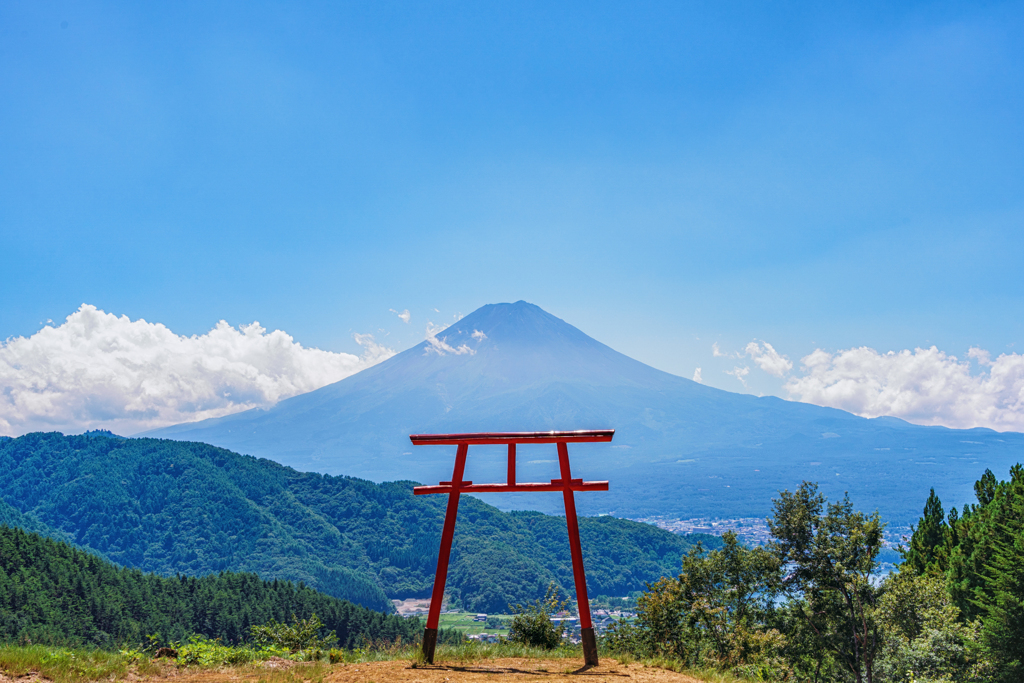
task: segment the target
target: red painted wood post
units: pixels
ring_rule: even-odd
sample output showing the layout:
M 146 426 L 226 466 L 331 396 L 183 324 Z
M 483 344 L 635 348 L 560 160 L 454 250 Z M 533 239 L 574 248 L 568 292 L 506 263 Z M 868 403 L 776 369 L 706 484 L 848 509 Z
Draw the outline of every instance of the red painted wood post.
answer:
M 598 666 L 598 656 L 596 638 L 592 622 L 582 554 L 578 523 L 571 481 L 571 473 L 566 442 L 558 442 L 557 445 L 567 525 L 579 617 L 581 628 L 581 636 L 586 666 Z
M 436 572 L 422 646 L 422 650 L 427 662 L 433 664 L 434 654 L 438 633 L 439 616 L 442 605 L 460 495 L 460 488 L 463 478 L 468 448 L 468 444 L 458 444 L 456 459 L 451 482 L 452 489 L 449 495 L 443 528 Z
M 596 640 L 590 612 L 574 496 L 574 491 L 608 491 L 608 481 L 572 480 L 567 451 L 567 442 L 581 443 L 610 442 L 615 430 L 578 430 L 538 432 L 494 432 L 463 434 L 427 434 L 409 435 L 413 445 L 458 445 L 452 481 L 442 482 L 435 486 L 414 486 L 414 495 L 448 493 L 449 497 L 443 529 L 435 579 L 423 642 L 423 651 L 426 661 L 433 663 L 438 634 L 439 618 L 445 587 L 459 500 L 461 492 L 522 492 L 559 491 L 563 493 L 585 660 L 586 666 L 596 666 L 598 662 Z M 545 482 L 520 483 L 516 481 L 516 443 L 557 444 L 562 479 Z M 508 444 L 508 481 L 504 484 L 475 484 L 463 478 L 469 444 Z

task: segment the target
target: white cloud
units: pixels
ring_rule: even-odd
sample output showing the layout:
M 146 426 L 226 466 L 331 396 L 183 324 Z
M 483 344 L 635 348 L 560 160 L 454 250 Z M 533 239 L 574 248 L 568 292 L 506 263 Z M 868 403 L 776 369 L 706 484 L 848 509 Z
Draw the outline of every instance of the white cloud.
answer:
M 728 355 L 721 351 L 719 347 L 718 342 L 713 342 L 712 349 L 713 357 L 725 357 Z
M 779 354 L 768 342 L 759 342 L 755 340 L 747 344 L 744 351 L 746 355 L 750 356 L 762 370 L 773 376 L 781 378 L 793 368 L 792 362 L 785 356 Z
M 434 325 L 432 322 L 428 321 L 426 329 L 426 340 L 428 343 L 424 355 L 428 355 L 432 353 L 442 356 L 449 354 L 456 355 L 473 355 L 477 352 L 464 343 L 455 348 L 449 345 L 444 337 L 439 339 L 436 335 L 448 328 L 442 325 Z
M 401 312 L 397 311 L 394 309 L 389 309 L 389 311 L 396 314 L 399 319 L 408 324 L 411 319 L 411 315 L 408 309 L 404 310 Z
M 745 367 L 741 368 L 737 366 L 731 371 L 723 371 L 727 374 L 736 377 L 745 388 L 747 385 L 745 377 L 749 374 L 750 370 L 749 367 Z
M 426 338 L 434 337 L 441 332 L 448 328 L 444 325 L 436 325 L 429 320 L 426 327 Z
M 283 331 L 268 332 L 256 322 L 234 328 L 222 320 L 205 335 L 179 336 L 163 325 L 106 313 L 85 303 L 60 326 L 47 326 L 28 338 L 18 337 L 0 343 L 0 434 L 14 435 L 41 430 L 77 431 L 100 427 L 126 434 L 172 424 L 220 416 L 255 407 L 267 407 L 283 399 L 332 383 L 392 356 L 395 352 L 376 343 L 371 335 L 354 335 L 364 352 L 359 356 L 304 347 Z
M 699 366 L 695 370 L 693 377 L 693 381 L 699 383 L 703 383 L 702 376 L 702 370 Z
M 481 341 L 487 339 L 487 335 L 483 332 L 475 329 L 471 336 L 474 340 Z
M 970 361 L 962 361 L 933 347 L 884 353 L 865 347 L 848 349 L 832 354 L 819 349 L 802 359 L 803 376 L 790 378 L 784 386 L 790 396 L 805 402 L 835 407 L 868 417 L 893 415 L 918 424 L 941 425 L 957 428 L 986 427 L 998 430 L 1024 431 L 1024 355 L 1003 354 L 993 361 L 986 350 L 971 348 L 967 356 L 977 361 L 980 372 L 973 375 Z
M 977 361 L 980 365 L 987 366 L 993 365 L 990 354 L 987 350 L 983 350 L 977 347 L 973 347 L 968 350 L 968 357 Z

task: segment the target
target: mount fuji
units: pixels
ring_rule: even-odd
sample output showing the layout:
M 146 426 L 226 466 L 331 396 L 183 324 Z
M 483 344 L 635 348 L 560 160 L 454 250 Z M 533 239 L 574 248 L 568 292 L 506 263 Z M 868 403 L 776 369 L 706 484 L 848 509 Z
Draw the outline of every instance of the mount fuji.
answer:
M 946 503 L 962 504 L 972 499 L 972 484 L 988 467 L 1001 476 L 1021 457 L 1024 435 L 980 429 L 962 430 L 912 425 L 896 418 L 867 419 L 832 408 L 718 390 L 656 369 L 625 356 L 534 305 L 522 301 L 484 306 L 430 339 L 354 376 L 263 409 L 151 431 L 144 436 L 204 442 L 282 463 L 300 470 L 349 475 L 377 481 L 408 480 L 431 483 L 450 478 L 454 447 L 411 447 L 408 434 L 615 428 L 612 444 L 582 444 L 570 448 L 574 476 L 611 481 L 610 492 L 577 495 L 580 512 L 628 517 L 661 516 L 671 518 L 764 516 L 777 490 L 797 487 L 802 479 L 816 481 L 831 499 L 848 491 L 856 508 L 880 511 L 886 520 L 902 524 L 917 520 L 930 487 L 934 486 Z M 545 481 L 558 476 L 554 446 L 519 447 L 519 481 Z M 505 461 L 501 447 L 472 447 L 465 477 L 479 483 L 504 480 Z M 502 508 L 561 511 L 561 498 L 554 494 L 498 494 L 483 497 Z

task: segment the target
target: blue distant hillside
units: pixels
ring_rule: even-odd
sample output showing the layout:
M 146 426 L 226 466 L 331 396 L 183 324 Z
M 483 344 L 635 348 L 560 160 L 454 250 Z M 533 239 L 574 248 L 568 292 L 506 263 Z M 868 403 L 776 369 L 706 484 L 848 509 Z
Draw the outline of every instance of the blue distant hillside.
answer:
M 1023 457 L 1024 435 L 983 429 L 961 430 L 916 426 L 894 418 L 864 419 L 843 411 L 769 397 L 761 398 L 711 388 L 655 369 L 611 349 L 536 306 L 522 301 L 484 306 L 437 336 L 347 379 L 278 403 L 275 407 L 152 431 L 147 436 L 206 442 L 244 453 L 269 458 L 301 470 L 350 475 L 378 481 L 410 479 L 431 483 L 450 478 L 454 447 L 411 447 L 408 434 L 439 432 L 615 428 L 613 444 L 583 444 L 570 449 L 575 476 L 612 481 L 610 492 L 578 495 L 581 511 L 589 514 L 739 517 L 766 514 L 776 490 L 796 487 L 802 479 L 817 481 L 831 498 L 848 490 L 858 509 L 879 509 L 886 519 L 899 523 L 917 520 L 931 485 L 943 493 L 945 503 L 962 503 L 972 498 L 971 484 L 987 467 L 1001 475 Z M 520 448 L 519 480 L 545 481 L 558 476 L 553 446 Z M 505 465 L 500 449 L 471 451 L 466 477 L 478 482 L 503 480 Z M 499 507 L 559 511 L 562 502 L 557 494 L 486 496 Z

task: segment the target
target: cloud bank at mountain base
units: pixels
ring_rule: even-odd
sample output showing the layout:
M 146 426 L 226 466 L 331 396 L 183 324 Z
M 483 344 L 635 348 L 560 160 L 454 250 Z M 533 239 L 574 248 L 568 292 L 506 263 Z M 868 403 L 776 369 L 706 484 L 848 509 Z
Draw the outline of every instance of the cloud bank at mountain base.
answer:
M 33 431 L 79 431 L 102 427 L 124 435 L 173 424 L 221 416 L 256 407 L 267 407 L 283 399 L 333 383 L 392 356 L 395 352 L 375 342 L 371 335 L 353 335 L 363 351 L 360 356 L 304 347 L 282 330 L 267 332 L 258 322 L 234 328 L 223 320 L 204 335 L 180 336 L 161 324 L 108 313 L 85 303 L 59 326 L 47 326 L 29 337 L 15 337 L 0 344 L 0 433 L 14 436 Z
M 831 353 L 819 349 L 801 359 L 801 375 L 788 377 L 783 387 L 790 397 L 805 402 L 842 409 L 866 417 L 895 416 L 917 424 L 962 428 L 985 427 L 1001 431 L 1024 431 L 1024 355 L 1004 354 L 992 361 L 989 351 L 971 348 L 964 362 L 933 347 L 882 353 L 867 347 L 852 348 Z

